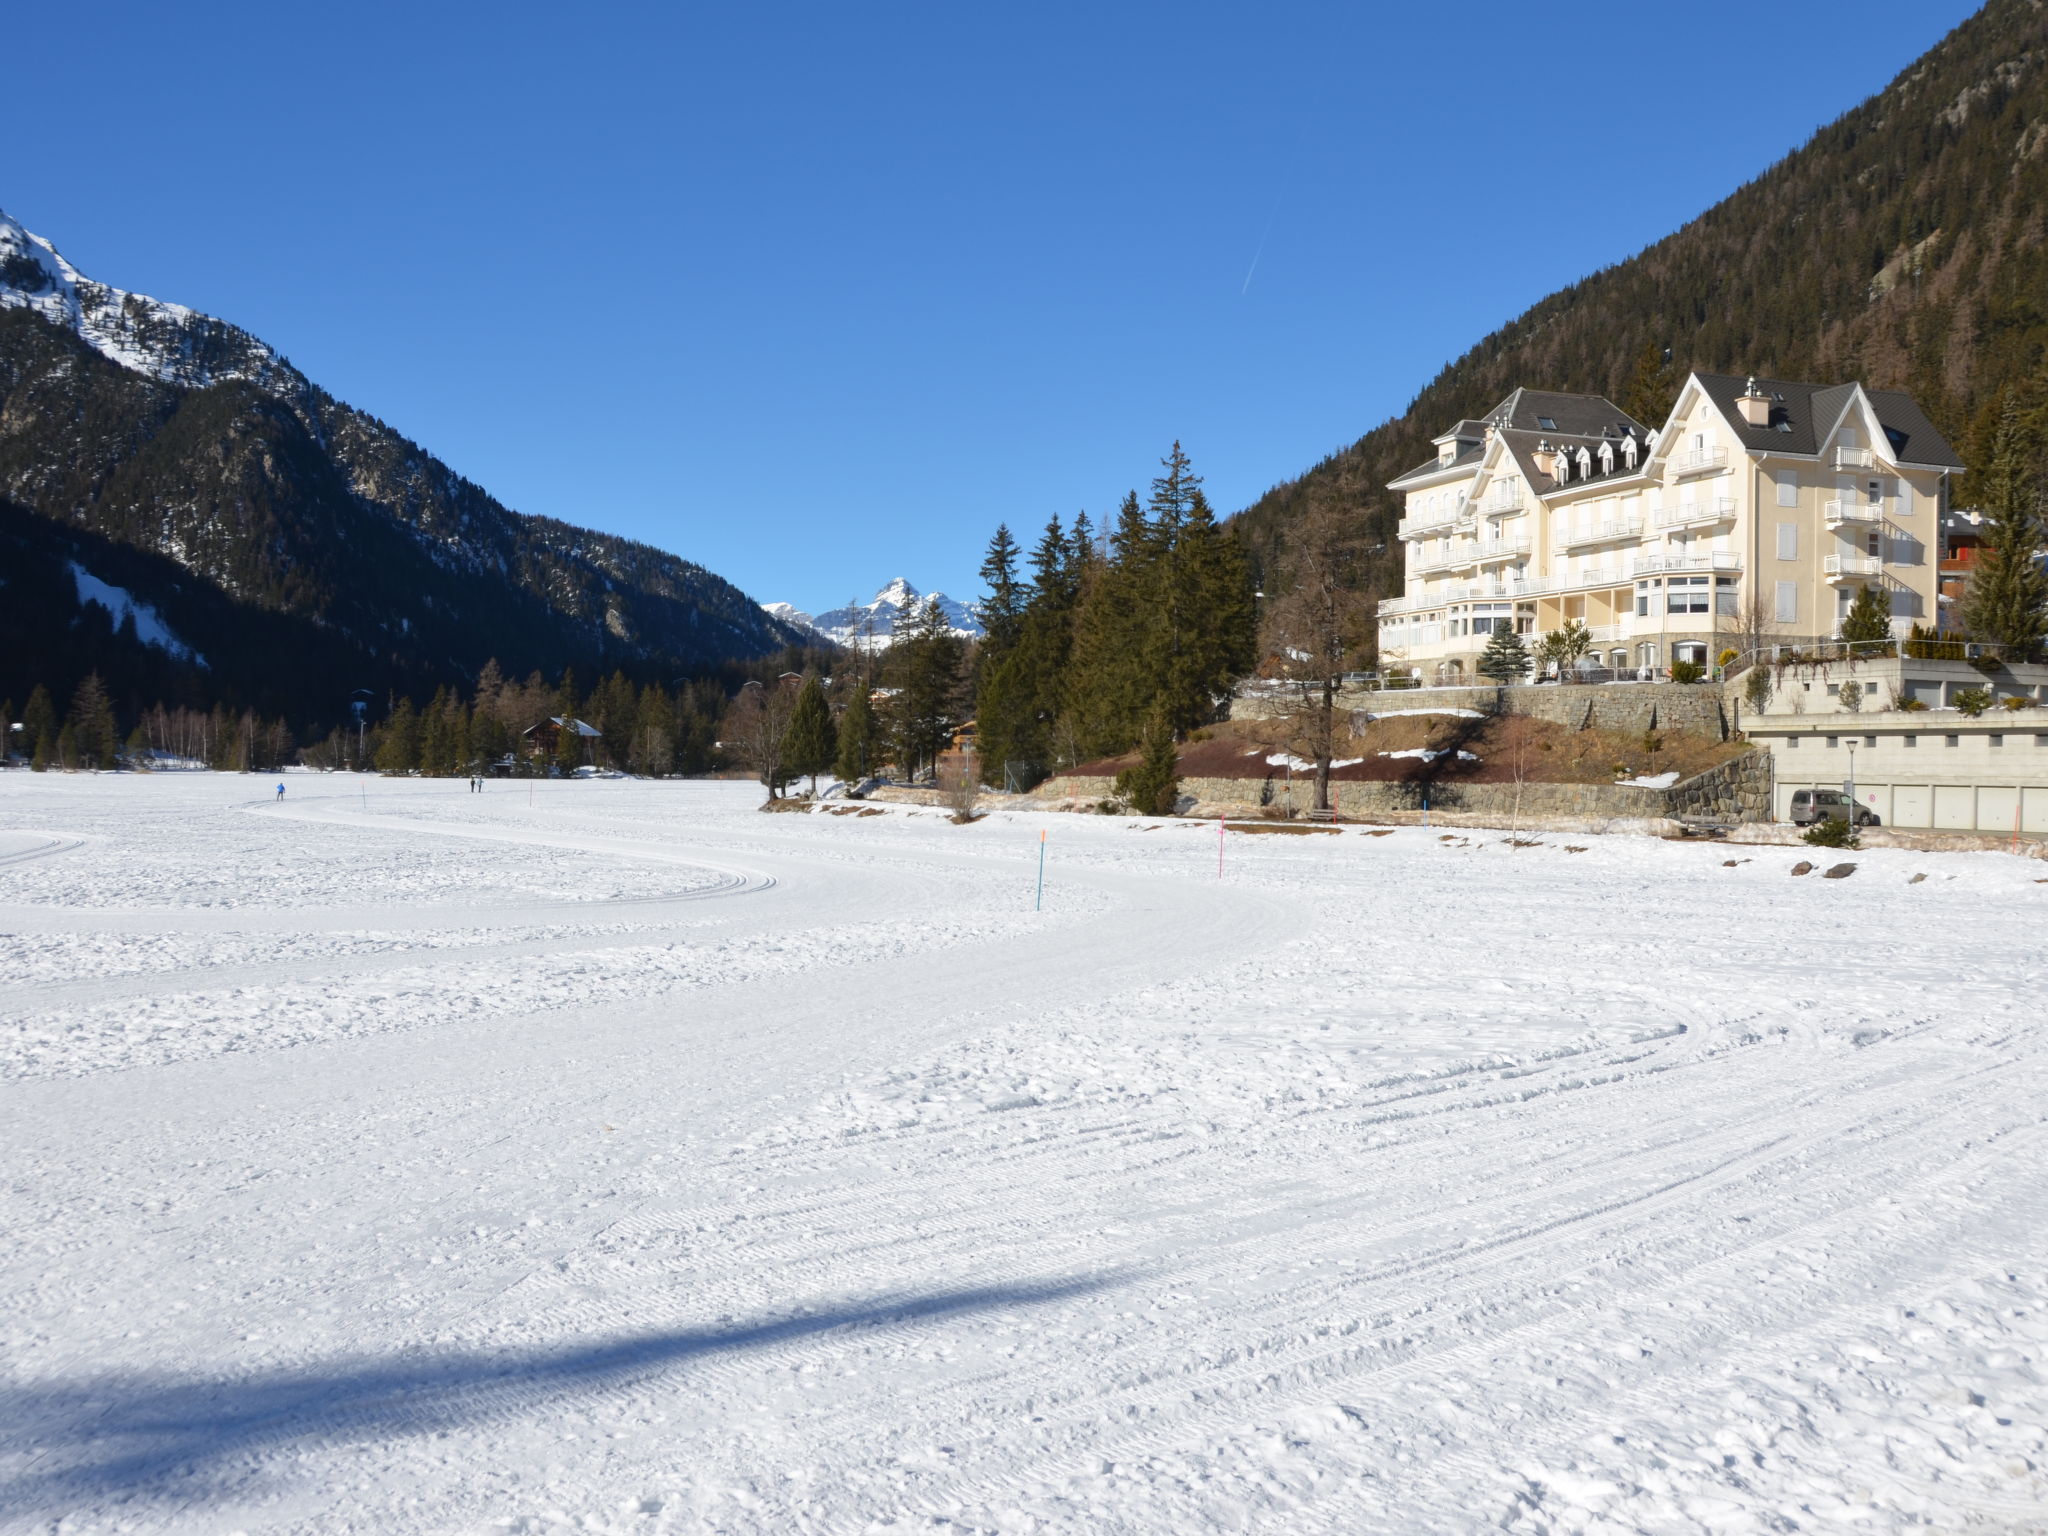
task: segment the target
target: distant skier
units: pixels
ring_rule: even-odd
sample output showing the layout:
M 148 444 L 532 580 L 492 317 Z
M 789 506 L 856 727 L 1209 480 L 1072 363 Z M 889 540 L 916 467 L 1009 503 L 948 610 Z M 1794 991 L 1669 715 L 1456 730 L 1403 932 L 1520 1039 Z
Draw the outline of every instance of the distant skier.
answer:
M 285 783 L 279 782 L 276 787 L 276 799 L 280 801 L 285 797 Z

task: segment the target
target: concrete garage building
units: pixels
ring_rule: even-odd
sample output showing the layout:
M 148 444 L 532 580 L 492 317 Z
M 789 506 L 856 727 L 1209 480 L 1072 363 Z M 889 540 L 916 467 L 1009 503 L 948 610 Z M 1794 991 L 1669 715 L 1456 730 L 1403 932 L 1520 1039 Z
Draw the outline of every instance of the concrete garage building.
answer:
M 1907 657 L 1797 665 L 1778 671 L 1770 698 L 1761 711 L 1744 702 L 1740 675 L 1727 690 L 1747 738 L 1772 753 L 1774 817 L 1788 821 L 1793 793 L 1802 788 L 1839 788 L 1853 776 L 1856 798 L 1890 828 L 2048 834 L 2048 666 L 2004 664 L 1988 671 L 1962 660 L 1926 660 Z M 1992 697 L 1990 706 L 1974 718 L 1956 705 L 1972 689 Z

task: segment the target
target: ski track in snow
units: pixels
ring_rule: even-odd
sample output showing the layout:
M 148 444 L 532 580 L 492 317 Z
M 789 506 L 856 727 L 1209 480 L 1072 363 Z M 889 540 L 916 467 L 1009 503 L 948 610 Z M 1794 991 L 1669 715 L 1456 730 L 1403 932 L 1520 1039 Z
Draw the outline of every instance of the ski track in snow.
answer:
M 2048 1502 L 2048 1079 L 2040 941 L 2048 866 L 1998 854 L 1859 853 L 1849 880 L 1787 879 L 1802 850 L 1455 833 L 1226 838 L 1220 881 L 1214 825 L 998 813 L 968 828 L 898 807 L 883 817 L 756 815 L 751 785 L 598 783 L 514 788 L 296 777 L 282 806 L 231 776 L 15 776 L 0 779 L 0 1125 L 0 1532 L 1074 1532 L 2042 1530 Z M 1039 827 L 1051 829 L 1045 911 L 1032 911 Z

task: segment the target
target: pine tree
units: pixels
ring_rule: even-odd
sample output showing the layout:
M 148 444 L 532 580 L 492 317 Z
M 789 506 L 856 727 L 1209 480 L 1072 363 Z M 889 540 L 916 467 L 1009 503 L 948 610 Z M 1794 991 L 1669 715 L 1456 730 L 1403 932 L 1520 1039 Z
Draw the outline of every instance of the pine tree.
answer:
M 878 740 L 877 726 L 869 697 L 870 689 L 863 680 L 856 679 L 845 713 L 838 726 L 835 770 L 838 777 L 848 784 L 858 783 L 872 772 Z
M 98 674 L 94 672 L 87 675 L 74 694 L 66 727 L 73 733 L 77 764 L 96 769 L 110 769 L 115 766 L 119 740 L 111 704 Z
M 984 632 L 982 648 L 985 661 L 994 661 L 1007 653 L 1017 641 L 1025 598 L 1017 573 L 1019 550 L 1006 524 L 999 524 L 978 573 L 988 588 L 988 596 L 976 607 Z
M 955 717 L 955 702 L 960 680 L 961 647 L 936 603 L 924 601 L 907 629 L 900 627 L 888 656 L 888 674 L 897 691 L 889 700 L 888 720 L 892 751 L 899 772 L 911 780 L 932 763 L 948 739 Z
M 1500 684 L 1518 683 L 1525 679 L 1530 669 L 1531 659 L 1527 646 L 1513 628 L 1511 621 L 1500 621 L 1493 631 L 1477 665 L 1478 674 Z
M 2030 466 L 2037 449 L 2015 396 L 2009 394 L 2003 403 L 1982 485 L 1982 541 L 1962 603 L 1962 622 L 1975 638 L 2007 647 L 2009 659 L 2031 660 L 2048 634 L 2048 576 L 2037 557 L 2043 545 L 2042 493 Z
M 1176 542 L 1165 565 L 1164 606 L 1169 632 L 1161 688 L 1174 729 L 1183 732 L 1211 718 L 1218 703 L 1254 661 L 1256 615 L 1247 563 L 1234 536 L 1217 525 L 1204 495 L 1196 488 L 1179 522 Z
M 1153 713 L 1145 728 L 1139 763 L 1119 773 L 1114 784 L 1115 792 L 1136 813 L 1146 815 L 1171 815 L 1176 812 L 1178 797 L 1177 750 L 1171 720 L 1163 708 Z
M 806 675 L 796 700 L 782 743 L 783 766 L 791 777 L 809 777 L 812 797 L 816 795 L 817 775 L 833 766 L 837 745 L 830 707 L 815 673 Z
M 384 722 L 374 754 L 375 765 L 381 773 L 406 774 L 413 772 L 419 765 L 421 729 L 419 717 L 410 699 L 402 697 Z
M 1671 368 L 1664 349 L 1654 342 L 1647 342 L 1637 356 L 1620 403 L 1629 416 L 1654 431 L 1662 428 L 1675 402 Z
M 48 689 L 38 683 L 31 692 L 23 713 L 23 733 L 32 755 L 32 765 L 38 771 L 45 771 L 55 756 L 58 725 L 55 707 Z
M 1873 584 L 1860 588 L 1841 623 L 1840 638 L 1845 642 L 1872 642 L 1889 640 L 1891 636 L 1889 602 L 1883 589 Z
M 677 729 L 675 711 L 666 690 L 654 685 L 649 685 L 641 691 L 637 702 L 635 734 L 630 761 L 632 771 L 648 777 L 661 777 L 673 772 L 675 764 Z

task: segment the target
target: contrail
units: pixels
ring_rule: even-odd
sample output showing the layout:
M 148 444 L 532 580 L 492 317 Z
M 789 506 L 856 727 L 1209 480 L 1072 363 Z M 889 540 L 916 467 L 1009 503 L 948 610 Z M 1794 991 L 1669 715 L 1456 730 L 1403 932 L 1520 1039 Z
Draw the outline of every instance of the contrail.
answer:
M 1241 296 L 1248 294 L 1249 286 L 1275 222 L 1281 199 L 1276 195 L 1274 207 L 1259 241 L 1241 289 Z

